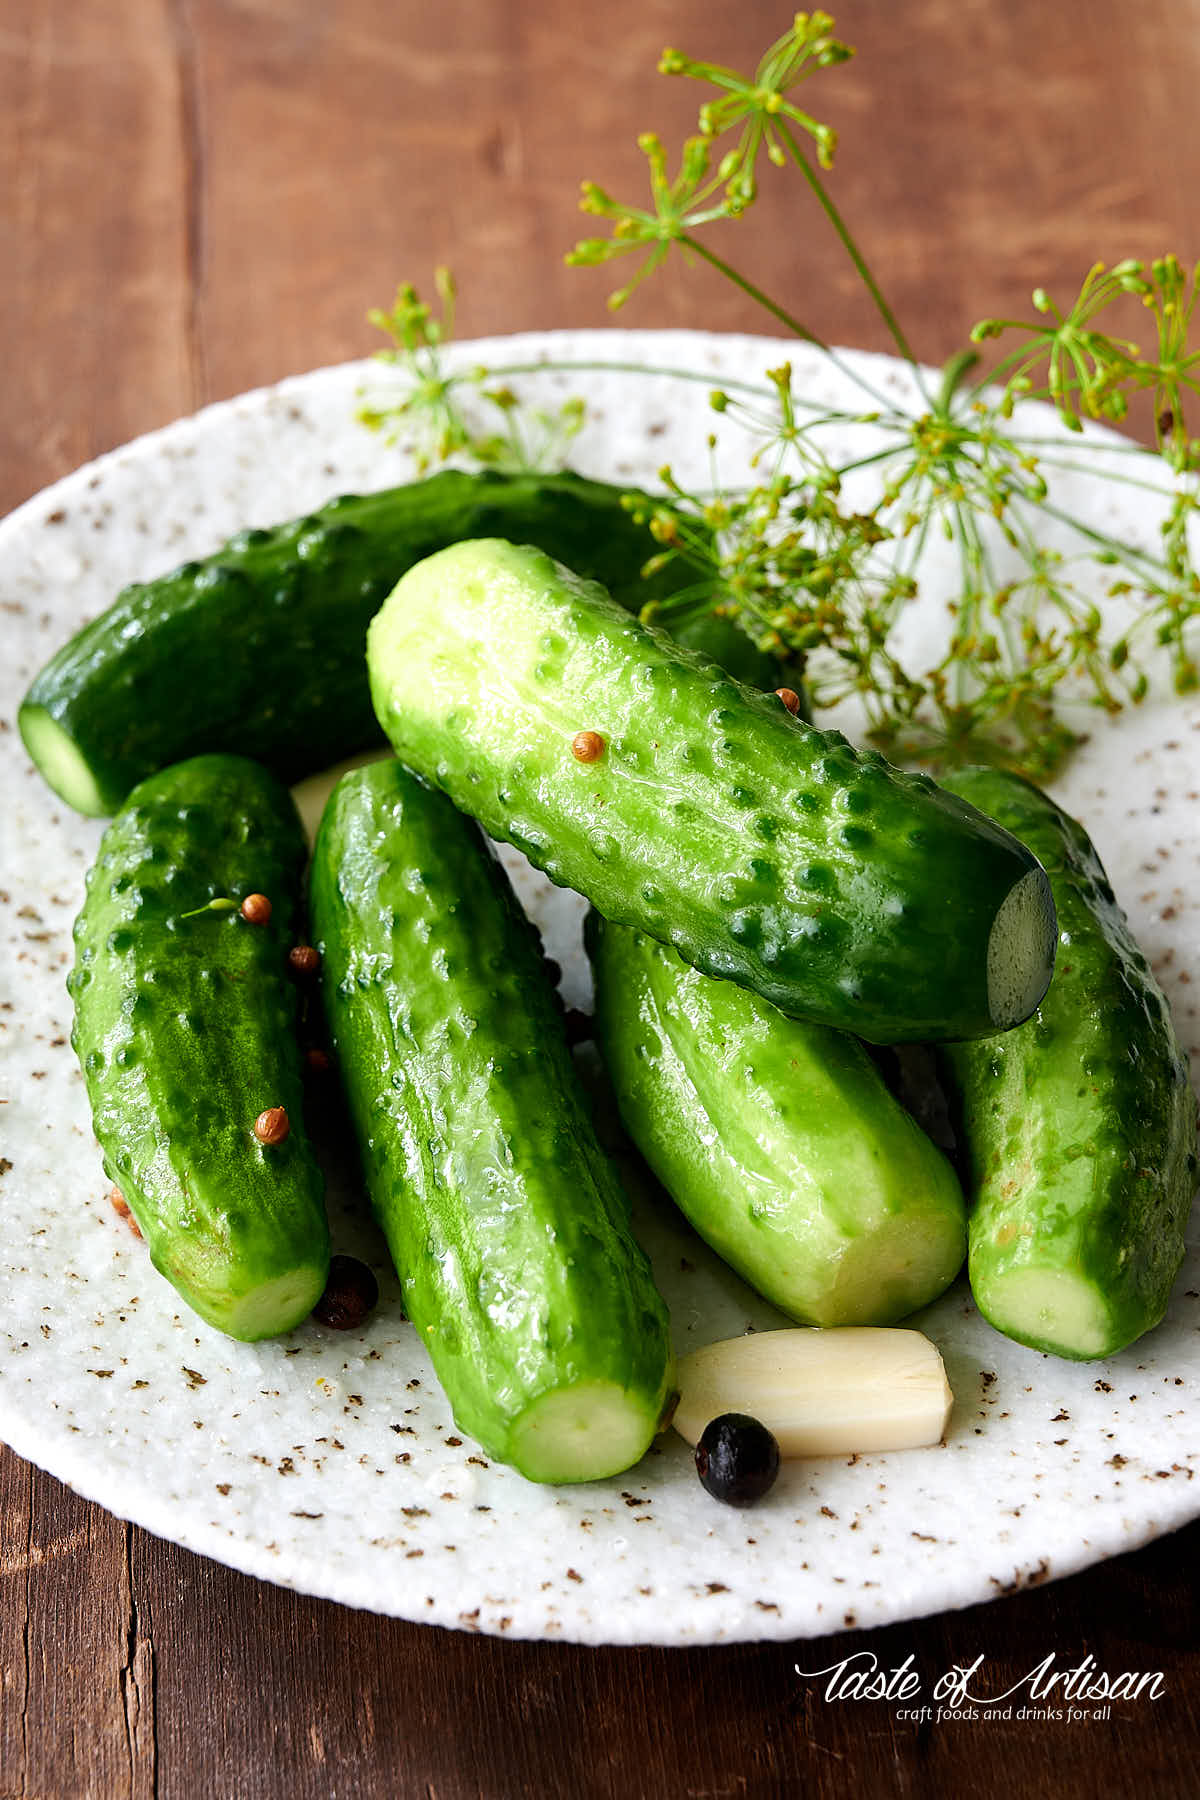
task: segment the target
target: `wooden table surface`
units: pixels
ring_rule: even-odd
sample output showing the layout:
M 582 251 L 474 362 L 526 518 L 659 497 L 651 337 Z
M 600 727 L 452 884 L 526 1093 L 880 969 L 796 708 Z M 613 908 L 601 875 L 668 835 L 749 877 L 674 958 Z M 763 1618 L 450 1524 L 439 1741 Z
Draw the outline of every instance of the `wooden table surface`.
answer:
M 690 90 L 653 72 L 664 43 L 745 66 L 791 16 L 758 0 L 614 0 L 597 10 L 526 0 L 370 3 L 366 0 L 3 0 L 0 15 L 0 328 L 5 373 L 0 422 L 0 512 L 95 454 L 210 400 L 375 347 L 363 316 L 404 278 L 426 285 L 438 261 L 458 272 L 462 335 L 604 322 L 605 274 L 564 269 L 560 252 L 580 234 L 575 185 L 585 174 L 631 196 L 642 190 L 635 133 L 654 124 L 673 142 L 695 103 Z M 1077 1577 L 965 1612 L 815 1643 L 686 1651 L 606 1650 L 501 1642 L 381 1619 L 258 1584 L 118 1521 L 6 1451 L 0 1454 L 0 1796 L 166 1796 L 179 1800 L 258 1796 L 691 1796 L 1012 1793 L 1199 1793 L 1195 1575 L 1200 1525 Z M 923 358 L 944 359 L 977 316 L 1023 308 L 1036 283 L 1066 296 L 1093 259 L 1200 250 L 1200 4 L 1195 0 L 905 0 L 858 0 L 837 21 L 860 58 L 830 81 L 827 114 L 843 131 L 835 188 Z M 795 1673 L 866 1648 L 888 1666 L 911 1654 L 926 1680 L 983 1652 L 997 1688 L 1054 1653 L 1060 1667 L 1089 1651 L 1103 1668 L 1163 1671 L 1163 1698 L 1115 1704 L 1107 1722 L 906 1723 L 893 1702 L 831 1703 Z M 738 258 L 830 340 L 886 348 L 882 328 L 803 194 L 736 226 Z M 653 283 L 623 317 L 630 324 L 758 329 L 752 305 L 703 270 Z

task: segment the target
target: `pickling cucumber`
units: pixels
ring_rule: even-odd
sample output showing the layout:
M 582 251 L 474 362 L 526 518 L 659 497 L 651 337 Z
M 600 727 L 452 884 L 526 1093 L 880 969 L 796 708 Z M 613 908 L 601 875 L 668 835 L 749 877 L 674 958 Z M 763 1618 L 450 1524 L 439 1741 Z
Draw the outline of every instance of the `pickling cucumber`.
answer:
M 941 1049 L 938 1060 L 955 1105 L 971 1210 L 968 1269 L 976 1304 L 993 1326 L 1020 1343 L 1076 1360 L 1106 1356 L 1126 1346 L 1161 1320 L 1184 1252 L 1184 1231 L 1196 1183 L 1196 1103 L 1165 998 L 1133 937 L 1086 831 L 1037 789 L 1016 776 L 977 768 L 948 776 L 946 784 L 1028 842 L 1049 872 L 1058 913 L 1060 948 L 1052 984 L 1033 1020 L 1001 1038 Z
M 74 1002 L 73 1044 L 82 1065 L 105 1169 L 134 1213 L 155 1265 L 203 1319 L 233 1337 L 249 1341 L 289 1330 L 307 1315 L 322 1292 L 328 1271 L 328 1237 L 321 1177 L 303 1130 L 301 1054 L 296 1033 L 296 995 L 286 964 L 306 856 L 306 842 L 290 796 L 264 768 L 243 758 L 215 754 L 177 764 L 138 785 L 104 834 L 75 928 L 76 958 L 68 983 Z M 289 1127 L 283 1141 L 265 1144 L 255 1134 L 256 1119 L 281 1107 Z M 252 893 L 271 901 L 269 922 L 250 924 L 238 904 Z
M 778 697 L 753 692 L 628 616 L 599 588 L 533 550 L 494 540 L 455 545 L 408 570 L 368 630 L 368 661 L 376 710 L 397 753 L 497 837 L 514 843 L 555 882 L 578 890 L 606 917 L 669 943 L 702 972 L 751 988 L 785 1011 L 880 1042 L 986 1035 L 1028 1017 L 1048 984 L 1056 941 L 1047 877 L 1023 845 L 954 796 L 790 715 Z
M 848 1035 L 789 1018 L 757 996 L 689 969 L 673 949 L 591 913 L 586 936 L 594 973 L 596 1036 L 628 1135 L 698 1233 L 758 1291 L 798 1322 L 819 1326 L 892 1323 L 935 1299 L 956 1276 L 967 1252 L 963 1196 L 951 1166 L 895 1100 L 864 1047 Z
M 370 496 L 342 496 L 310 515 L 270 529 L 243 531 L 216 553 L 148 583 L 127 587 L 108 610 L 74 636 L 37 676 L 19 711 L 19 726 L 29 754 L 53 789 L 70 805 L 93 816 L 114 812 L 134 784 L 157 769 L 200 752 L 229 751 L 256 757 L 289 783 L 383 741 L 371 705 L 363 659 L 367 623 L 409 565 L 455 540 L 500 534 L 540 545 L 607 584 L 634 611 L 674 591 L 689 577 L 681 564 L 644 580 L 639 571 L 656 547 L 648 531 L 621 504 L 622 489 L 571 474 L 511 476 L 449 472 Z M 698 607 L 681 626 L 710 657 L 729 662 L 743 679 L 775 687 L 778 665 L 731 622 Z
M 618 1473 L 641 1459 L 667 1406 L 673 1373 L 666 1308 L 630 1229 L 627 1200 L 595 1137 L 535 931 L 518 907 L 503 871 L 470 821 L 396 762 L 384 761 L 345 775 L 331 797 L 319 830 L 311 877 L 312 926 L 323 960 L 323 989 L 330 1030 L 362 1153 L 367 1189 L 400 1278 L 407 1313 L 425 1343 L 459 1425 L 491 1455 L 539 1482 L 585 1481 Z

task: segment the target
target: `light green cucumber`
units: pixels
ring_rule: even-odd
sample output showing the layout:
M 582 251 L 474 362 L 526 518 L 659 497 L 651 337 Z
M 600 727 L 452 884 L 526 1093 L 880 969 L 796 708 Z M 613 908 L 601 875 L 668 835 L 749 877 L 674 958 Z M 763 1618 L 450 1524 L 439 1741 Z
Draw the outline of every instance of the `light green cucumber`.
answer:
M 758 1291 L 800 1323 L 818 1326 L 891 1323 L 935 1299 L 957 1275 L 967 1251 L 963 1196 L 951 1166 L 893 1097 L 866 1050 L 851 1036 L 791 1019 L 750 993 L 690 969 L 672 949 L 591 913 L 586 934 L 595 977 L 597 1038 L 629 1136 L 699 1234 Z
M 330 798 L 318 835 L 311 878 L 312 919 L 331 1034 L 361 1148 L 367 1186 L 401 1281 L 406 1310 L 425 1343 L 459 1424 L 491 1455 L 543 1483 L 585 1481 L 622 1472 L 643 1456 L 669 1403 L 673 1370 L 666 1309 L 630 1228 L 627 1199 L 598 1144 L 567 1046 L 560 1008 L 545 971 L 538 938 L 474 825 L 396 762 L 382 762 L 345 775 Z
M 1054 979 L 1034 1019 L 1002 1038 L 941 1049 L 941 1069 L 955 1105 L 971 1212 L 969 1262 L 972 1289 L 980 1311 L 1000 1332 L 1038 1349 L 1077 1359 L 1110 1356 L 1160 1321 L 1184 1253 L 1184 1231 L 1196 1183 L 1196 1103 L 1166 1001 L 1113 895 L 1098 856 L 1083 828 L 1036 788 L 1016 776 L 975 768 L 948 777 L 948 785 L 1026 841 L 1049 872 L 1058 913 L 1060 944 Z
M 1056 938 L 1046 875 L 1023 845 L 923 775 L 909 775 L 792 716 L 776 696 L 752 692 L 628 616 L 600 590 L 535 550 L 487 540 L 454 546 L 416 565 L 398 584 L 368 633 L 368 663 L 377 713 L 397 753 L 497 836 L 515 844 L 554 881 L 583 893 L 604 916 L 670 943 L 695 967 L 758 992 L 784 1011 L 882 1042 L 985 1035 L 1026 1018 L 1046 990 Z
M 307 851 L 291 796 L 261 766 L 241 757 L 207 755 L 174 766 L 139 784 L 105 832 L 75 927 L 76 961 L 68 983 L 76 1009 L 72 1040 L 82 1065 L 105 1169 L 131 1207 L 156 1266 L 203 1319 L 235 1338 L 253 1340 L 289 1330 L 311 1311 L 327 1279 L 329 1249 L 320 1175 L 304 1132 L 295 986 L 287 971 Z M 253 1131 L 260 1113 L 282 1107 L 291 1128 L 283 1142 L 265 1146 Z M 272 901 L 269 924 L 248 924 L 237 907 L 252 892 Z

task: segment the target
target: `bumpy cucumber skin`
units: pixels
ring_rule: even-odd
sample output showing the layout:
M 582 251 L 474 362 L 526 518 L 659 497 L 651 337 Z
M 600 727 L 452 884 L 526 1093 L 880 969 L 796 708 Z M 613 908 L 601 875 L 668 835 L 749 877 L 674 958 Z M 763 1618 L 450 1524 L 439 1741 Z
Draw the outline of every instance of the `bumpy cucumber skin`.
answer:
M 999 907 L 1025 877 L 1033 886 L 1037 980 L 1015 1016 L 1027 1017 L 1049 981 L 1055 936 L 1048 883 L 1025 846 L 922 775 L 910 775 L 792 717 L 776 696 L 754 693 L 626 615 L 600 590 L 534 550 L 478 541 L 442 551 L 405 575 L 368 631 L 368 661 L 377 713 L 397 753 L 497 837 L 514 843 L 555 882 L 581 892 L 604 916 L 670 943 L 697 969 L 753 989 L 783 1010 L 878 1042 L 983 1036 L 1002 1025 L 988 998 L 988 947 Z M 599 760 L 577 760 L 571 743 L 581 729 L 603 737 Z
M 264 769 L 243 758 L 210 755 L 178 764 L 139 785 L 105 832 L 75 927 L 76 961 L 68 983 L 76 1008 L 72 1042 L 82 1065 L 106 1173 L 120 1188 L 146 1238 L 154 1264 L 208 1323 L 249 1340 L 289 1329 L 311 1310 L 328 1276 L 328 1236 L 320 1175 L 302 1126 L 302 1058 L 296 1031 L 297 996 L 286 966 L 307 846 L 289 794 Z M 234 910 L 181 916 L 216 896 L 240 900 L 255 891 L 273 901 L 268 925 L 250 925 Z M 237 1328 L 247 1298 L 274 1282 L 296 1289 L 282 1313 Z M 264 1148 L 251 1129 L 260 1112 L 281 1105 L 291 1128 L 283 1144 Z
M 644 581 L 639 570 L 655 549 L 654 541 L 621 504 L 622 489 L 571 474 L 514 476 L 449 472 L 370 496 L 341 496 L 314 513 L 270 529 L 243 531 L 212 556 L 123 591 L 111 607 L 62 647 L 36 678 L 20 709 L 19 722 L 31 757 L 40 760 L 36 722 L 48 715 L 75 746 L 95 784 L 96 798 L 85 807 L 98 815 L 114 812 L 134 785 L 153 771 L 198 753 L 228 751 L 258 758 L 289 784 L 382 741 L 366 682 L 363 653 L 368 622 L 406 567 L 453 541 L 497 534 L 535 543 L 606 584 L 632 610 L 666 596 L 691 578 L 681 564 Z M 708 656 L 733 656 L 747 679 L 778 686 L 774 660 L 757 651 L 730 620 L 697 620 Z M 41 771 L 71 805 L 83 803 L 59 783 L 47 757 Z
M 1116 1353 L 1160 1321 L 1184 1252 L 1184 1231 L 1196 1183 L 1196 1103 L 1165 998 L 1131 933 L 1086 831 L 1037 789 L 1017 776 L 973 768 L 947 777 L 947 785 L 1023 838 L 1047 868 L 1054 890 L 1061 942 L 1053 981 L 1034 1019 L 1002 1037 L 939 1051 L 942 1075 L 957 1109 L 971 1213 L 969 1273 L 979 1309 L 997 1329 L 1034 1348 L 1081 1360 Z M 1065 1339 L 1059 1329 L 1031 1330 L 1014 1321 L 1004 1299 L 1004 1277 L 1025 1272 L 1067 1273 L 1095 1296 L 1099 1336 L 1087 1343 Z
M 612 1381 L 643 1407 L 647 1448 L 667 1400 L 673 1369 L 666 1311 L 643 1253 L 631 1236 L 626 1198 L 596 1139 L 566 1044 L 560 1009 L 545 972 L 539 939 L 473 824 L 396 762 L 353 770 L 336 787 L 321 823 L 311 873 L 311 907 L 331 1034 L 363 1156 L 367 1188 L 401 1280 L 406 1310 L 428 1349 L 459 1425 L 499 1460 L 516 1462 L 514 1430 L 529 1404 L 546 1391 L 584 1381 Z
M 592 913 L 586 938 L 595 976 L 597 1037 L 629 1136 L 697 1231 L 756 1289 L 800 1323 L 818 1326 L 892 1323 L 935 1299 L 958 1274 L 966 1255 L 966 1219 L 961 1189 L 950 1165 L 889 1092 L 866 1050 L 850 1036 L 788 1018 L 753 994 L 690 969 L 672 949 Z

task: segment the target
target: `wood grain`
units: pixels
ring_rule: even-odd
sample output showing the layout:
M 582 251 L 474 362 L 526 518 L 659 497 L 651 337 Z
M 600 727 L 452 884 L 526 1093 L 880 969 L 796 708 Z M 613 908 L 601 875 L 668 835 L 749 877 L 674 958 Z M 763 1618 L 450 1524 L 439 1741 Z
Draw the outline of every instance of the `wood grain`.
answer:
M 974 1792 L 1092 1800 L 1095 1792 L 1193 1794 L 1200 1705 L 1194 1682 L 1200 1621 L 1195 1579 L 1200 1530 L 1197 1526 L 1087 1574 L 952 1615 L 791 1645 L 748 1645 L 689 1651 L 588 1649 L 502 1641 L 378 1618 L 262 1585 L 112 1519 L 6 1452 L 0 1455 L 4 1703 L 0 1718 L 0 1795 L 181 1800 L 319 1800 L 332 1795 L 434 1796 L 436 1800 L 630 1800 L 630 1796 L 890 1795 L 959 1800 L 968 1774 Z M 1058 1668 L 1073 1666 L 1089 1651 L 1102 1669 L 1162 1670 L 1164 1697 L 1115 1706 L 1108 1722 L 904 1723 L 892 1702 L 825 1702 L 823 1682 L 798 1677 L 867 1648 L 889 1669 L 911 1656 L 928 1689 L 940 1674 L 984 1653 L 986 1692 L 1009 1688 L 1053 1650 Z
M 0 332 L 13 347 L 0 430 L 0 507 L 10 506 L 80 460 L 200 403 L 374 347 L 364 314 L 407 278 L 426 288 L 439 261 L 457 270 L 463 334 L 606 323 L 610 272 L 566 269 L 561 254 L 591 227 L 575 208 L 583 175 L 636 202 L 647 186 L 636 132 L 654 126 L 671 143 L 692 127 L 698 92 L 654 73 L 665 42 L 744 64 L 781 24 L 772 6 L 613 0 L 601 38 L 543 0 L 379 7 L 365 0 L 112 0 L 102 9 L 49 0 L 27 9 L 6 0 L 0 48 L 0 166 L 10 171 L 0 217 Z M 1200 187 L 1181 160 L 1200 63 L 1198 0 L 992 5 L 980 0 L 872 0 L 839 18 L 860 55 L 828 79 L 826 112 L 843 134 L 832 185 L 922 356 L 938 361 L 960 346 L 977 316 L 1027 309 L 1034 284 L 1068 294 L 1095 258 L 1192 248 L 1200 238 Z M 783 172 L 769 171 L 763 204 L 714 240 L 828 340 L 887 348 L 887 335 L 808 195 Z M 619 316 L 625 324 L 755 330 L 762 323 L 751 303 L 707 269 L 670 268 Z
M 178 124 L 178 66 L 167 18 L 138 0 L 116 0 L 99 10 L 50 0 L 33 8 L 5 7 L 0 50 L 0 165 L 5 169 L 0 235 L 0 338 L 6 347 L 5 403 L 0 412 L 1 509 L 83 460 L 198 403 L 204 392 L 190 377 L 187 327 L 189 295 L 179 200 L 182 172 Z
M 589 228 L 574 204 L 583 175 L 636 200 L 646 185 L 635 133 L 653 126 L 671 143 L 690 126 L 697 95 L 653 72 L 664 43 L 745 65 L 788 15 L 758 0 L 613 0 L 599 13 L 533 0 L 461 0 L 451 5 L 314 0 L 0 1 L 0 337 L 7 351 L 0 422 L 0 509 L 15 504 L 83 459 L 209 400 L 374 347 L 364 314 L 407 278 L 426 288 L 439 261 L 458 272 L 463 334 L 613 322 L 602 306 L 610 274 L 564 268 L 561 252 Z M 1079 1577 L 967 1612 L 809 1645 L 629 1652 L 504 1643 L 377 1619 L 257 1584 L 122 1524 L 7 1452 L 0 1456 L 0 1797 L 426 1797 L 894 1795 L 1195 1793 L 1198 1527 Z M 1094 259 L 1200 249 L 1200 150 L 1191 127 L 1200 68 L 1200 0 L 1062 0 L 1051 8 L 1031 0 L 862 0 L 837 20 L 861 54 L 824 88 L 842 141 L 832 186 L 924 358 L 945 358 L 981 314 L 1024 311 L 1036 283 L 1067 295 Z M 830 1704 L 795 1674 L 866 1646 L 888 1665 L 911 1653 L 927 1679 L 984 1651 L 993 1690 L 1055 1652 L 1061 1665 L 1089 1650 L 1102 1667 L 1164 1670 L 1166 1697 L 1116 1708 L 1108 1724 L 904 1725 L 890 1703 Z M 779 175 L 759 207 L 717 244 L 828 339 L 886 349 L 886 334 L 804 193 Z M 708 271 L 673 269 L 644 289 L 620 323 L 758 329 L 753 306 Z

